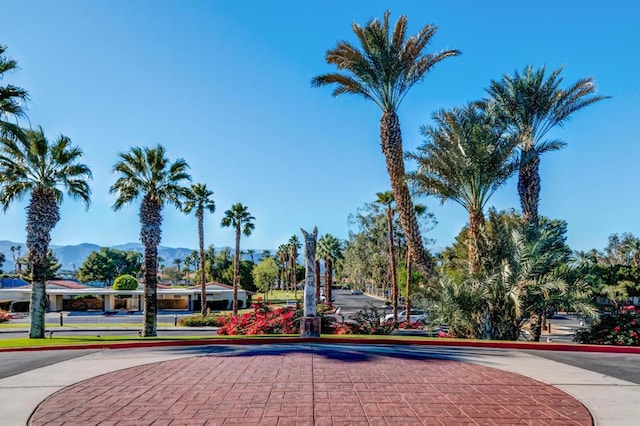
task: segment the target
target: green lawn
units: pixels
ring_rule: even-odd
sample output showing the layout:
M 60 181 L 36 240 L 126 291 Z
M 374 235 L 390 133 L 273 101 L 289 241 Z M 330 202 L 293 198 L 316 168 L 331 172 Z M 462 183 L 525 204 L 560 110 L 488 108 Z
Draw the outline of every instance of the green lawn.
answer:
M 135 323 L 82 323 L 64 324 L 63 328 L 67 329 L 82 328 L 108 328 L 131 327 L 141 327 L 143 322 L 137 322 Z M 15 323 L 9 322 L 0 324 L 0 330 L 5 329 L 28 329 L 30 325 L 29 323 Z M 46 328 L 60 328 L 59 322 L 46 322 Z M 157 327 L 173 327 L 175 323 L 171 322 L 172 323 L 158 323 Z
M 252 301 L 254 301 L 259 297 L 275 305 L 285 305 L 287 300 L 290 302 L 295 302 L 295 294 L 293 291 L 277 290 L 273 290 L 268 292 L 268 299 L 264 293 L 258 292 L 252 297 Z M 299 290 L 297 293 L 298 299 L 303 299 L 303 291 Z M 288 299 L 286 298 L 288 293 Z

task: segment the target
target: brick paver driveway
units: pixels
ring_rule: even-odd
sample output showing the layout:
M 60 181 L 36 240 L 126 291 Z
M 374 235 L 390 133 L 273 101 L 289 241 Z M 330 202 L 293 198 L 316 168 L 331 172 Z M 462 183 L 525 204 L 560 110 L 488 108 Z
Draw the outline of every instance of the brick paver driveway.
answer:
M 279 352 L 233 356 L 201 356 L 134 367 L 90 379 L 64 389 L 45 400 L 32 415 L 30 425 L 217 425 L 222 424 L 259 425 L 440 425 L 479 424 L 592 425 L 589 411 L 575 399 L 553 387 L 519 375 L 473 364 L 449 360 L 373 354 L 336 348 L 332 350 L 283 350 Z

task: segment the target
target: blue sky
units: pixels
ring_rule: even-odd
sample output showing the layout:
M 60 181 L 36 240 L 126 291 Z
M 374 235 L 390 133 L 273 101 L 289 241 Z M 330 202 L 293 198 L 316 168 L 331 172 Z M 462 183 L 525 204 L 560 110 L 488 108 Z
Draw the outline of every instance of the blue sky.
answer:
M 110 168 L 130 146 L 163 144 L 171 158 L 182 157 L 190 164 L 194 181 L 206 183 L 213 191 L 218 211 L 206 217 L 205 240 L 217 246 L 233 245 L 233 231 L 218 226 L 224 211 L 237 201 L 245 204 L 256 218 L 254 234 L 243 240 L 243 247 L 274 249 L 302 227 L 347 238 L 347 216 L 390 186 L 377 134 L 381 111 L 372 103 L 356 97 L 332 97 L 328 88 L 312 89 L 309 82 L 315 75 L 333 70 L 324 61 L 324 53 L 339 40 L 356 41 L 350 27 L 353 20 L 362 24 L 391 8 L 393 21 L 401 14 L 408 14 L 410 34 L 431 22 L 440 27 L 430 49 L 458 48 L 464 55 L 441 62 L 423 82 L 412 89 L 399 110 L 406 150 L 413 150 L 423 141 L 418 131 L 436 109 L 456 106 L 481 97 L 490 80 L 530 64 L 554 68 L 564 65 L 567 84 L 587 75 L 595 78 L 600 92 L 613 97 L 576 114 L 566 126 L 549 135 L 569 142 L 566 149 L 544 156 L 541 165 L 542 186 L 540 211 L 543 215 L 568 221 L 568 240 L 573 249 L 604 248 L 610 233 L 628 231 L 640 236 L 638 191 L 640 147 L 640 84 L 637 19 L 640 9 L 634 2 L 558 1 L 427 2 L 339 1 L 310 2 L 290 1 L 55 1 L 3 0 L 0 18 L 0 43 L 8 46 L 7 55 L 19 61 L 20 69 L 3 80 L 26 88 L 32 97 L 27 110 L 32 125 L 41 125 L 51 138 L 64 133 L 86 152 L 82 160 L 94 170 L 92 206 L 86 212 L 80 203 L 66 200 L 62 208 L 62 219 L 51 235 L 53 245 L 88 243 L 112 245 L 139 240 L 138 204 L 112 212 L 113 196 L 107 192 L 115 178 Z M 450 244 L 468 217 L 458 204 L 440 205 L 436 199 L 423 199 L 439 223 L 430 233 L 438 248 Z M 166 208 L 162 245 L 197 247 L 196 218 Z M 25 241 L 25 203 L 14 205 L 3 217 L 0 239 Z M 519 207 L 514 178 L 492 198 L 489 204 L 501 209 Z

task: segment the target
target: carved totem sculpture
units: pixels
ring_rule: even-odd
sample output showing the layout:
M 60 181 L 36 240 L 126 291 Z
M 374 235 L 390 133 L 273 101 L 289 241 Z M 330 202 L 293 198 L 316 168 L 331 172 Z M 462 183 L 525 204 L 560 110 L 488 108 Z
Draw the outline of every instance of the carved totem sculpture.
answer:
M 301 229 L 304 238 L 305 250 L 305 276 L 304 299 L 304 317 L 316 317 L 316 311 L 315 280 L 315 259 L 317 236 L 317 227 L 314 227 L 313 232 L 310 234 L 303 229 Z

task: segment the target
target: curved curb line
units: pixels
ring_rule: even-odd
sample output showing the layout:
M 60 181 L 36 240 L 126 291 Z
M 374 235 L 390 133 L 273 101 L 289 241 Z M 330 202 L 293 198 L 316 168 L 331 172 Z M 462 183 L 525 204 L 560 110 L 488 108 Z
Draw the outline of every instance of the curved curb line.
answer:
M 373 338 L 367 339 L 330 337 L 312 338 L 290 337 L 265 337 L 263 338 L 238 338 L 228 339 L 222 338 L 208 339 L 126 342 L 121 343 L 115 342 L 109 343 L 42 346 L 7 348 L 0 348 L 0 352 L 13 352 L 55 350 L 100 349 L 122 349 L 158 347 L 220 345 L 286 344 L 328 343 L 349 344 L 382 345 L 444 346 L 501 349 L 530 350 L 586 352 L 640 354 L 640 347 L 549 343 L 519 342 L 493 341 L 450 339 L 436 339 L 414 340 L 398 338 L 394 339 L 381 339 Z

